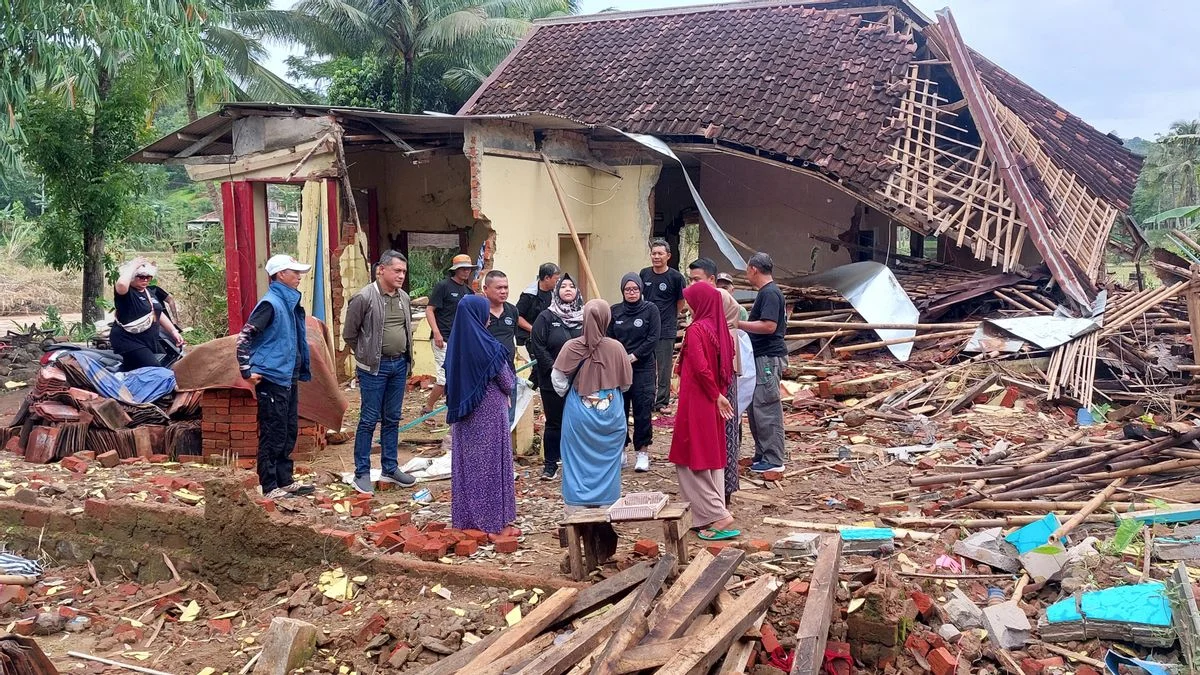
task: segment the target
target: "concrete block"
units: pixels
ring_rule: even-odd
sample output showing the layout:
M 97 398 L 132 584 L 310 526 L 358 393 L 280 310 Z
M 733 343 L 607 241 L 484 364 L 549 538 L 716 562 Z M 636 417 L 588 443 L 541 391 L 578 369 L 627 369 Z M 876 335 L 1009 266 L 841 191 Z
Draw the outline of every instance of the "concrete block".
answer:
M 955 554 L 986 564 L 995 569 L 1014 573 L 1019 571 L 1021 567 L 1015 547 L 1003 540 L 1001 528 L 993 528 L 974 533 L 966 538 L 955 543 L 952 549 Z
M 822 535 L 818 533 L 794 533 L 776 541 L 772 548 L 773 553 L 782 557 L 807 556 L 816 554 L 817 543 Z
M 1020 649 L 1029 641 L 1032 627 L 1023 610 L 1012 600 L 987 607 L 982 610 L 984 627 L 987 631 L 990 639 L 998 646 L 1004 649 Z
M 962 632 L 952 624 L 943 624 L 938 628 L 937 632 L 940 637 L 948 643 L 952 643 L 958 639 Z
M 309 623 L 289 618 L 275 617 L 263 638 L 263 649 L 258 662 L 253 671 L 254 675 L 286 675 L 293 670 L 302 666 L 315 652 L 317 640 L 317 628 Z
M 954 589 L 949 600 L 941 605 L 941 608 L 946 620 L 960 630 L 965 630 L 983 627 L 983 612 L 961 589 Z
M 1068 553 L 1060 548 L 1058 553 L 1040 553 L 1035 550 L 1019 555 L 1020 563 L 1033 582 L 1038 583 L 1058 579 L 1069 561 Z

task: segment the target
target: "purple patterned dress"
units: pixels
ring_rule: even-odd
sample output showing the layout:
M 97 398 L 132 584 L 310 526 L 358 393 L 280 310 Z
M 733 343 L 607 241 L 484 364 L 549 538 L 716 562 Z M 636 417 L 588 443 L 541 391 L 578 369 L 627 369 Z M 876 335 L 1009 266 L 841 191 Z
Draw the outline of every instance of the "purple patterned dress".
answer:
M 515 384 L 514 375 L 511 370 L 503 369 L 489 384 L 483 399 L 471 414 L 454 424 L 452 430 L 452 497 L 451 510 L 452 526 L 457 529 L 476 529 L 491 533 L 497 533 L 516 519 L 516 506 L 513 459 L 508 416 L 510 396 Z

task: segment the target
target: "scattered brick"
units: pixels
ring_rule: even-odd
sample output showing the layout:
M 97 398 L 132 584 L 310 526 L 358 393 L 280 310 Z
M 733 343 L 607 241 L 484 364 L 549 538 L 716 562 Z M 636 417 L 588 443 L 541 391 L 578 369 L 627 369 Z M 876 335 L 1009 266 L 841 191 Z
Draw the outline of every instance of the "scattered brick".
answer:
M 766 471 L 761 474 L 761 478 L 765 481 L 778 481 L 783 480 L 784 476 L 783 472 L 779 471 Z
M 428 533 L 439 532 L 443 531 L 447 529 L 447 524 L 444 522 L 433 521 L 426 524 L 423 530 Z
M 384 520 L 369 524 L 365 528 L 366 531 L 377 534 L 381 534 L 398 532 L 405 523 L 398 518 L 389 518 Z
M 940 647 L 929 652 L 926 658 L 934 675 L 955 675 L 957 668 L 957 659 L 949 650 L 944 647 Z
M 472 555 L 478 550 L 479 543 L 473 539 L 465 539 L 456 543 L 454 549 L 455 555 L 465 557 Z
M 212 619 L 207 622 L 208 627 L 214 631 L 221 634 L 226 635 L 230 634 L 232 630 L 232 621 L 229 619 Z
M 86 499 L 84 503 L 84 512 L 86 516 L 99 520 L 106 520 L 109 518 L 111 505 L 106 500 L 92 499 Z
M 81 451 L 72 454 L 72 456 L 85 461 L 93 461 L 97 459 L 97 454 L 93 451 Z
M 513 536 L 497 536 L 493 541 L 496 553 L 512 553 L 516 552 L 519 546 L 517 538 Z
M 387 624 L 387 617 L 377 611 L 367 619 L 358 630 L 354 639 L 355 645 L 360 647 L 364 645 L 381 632 Z
M 763 650 L 769 654 L 774 652 L 781 647 L 777 634 L 772 625 L 764 622 L 761 627 L 760 631 Z
M 719 555 L 723 550 L 732 546 L 731 542 L 725 541 L 720 541 L 716 542 L 712 542 L 706 545 L 706 550 L 714 556 Z
M 886 515 L 903 513 L 908 511 L 908 506 L 905 502 L 897 501 L 889 501 L 880 503 L 876 507 L 876 512 L 882 515 Z
M 404 553 L 415 554 L 419 553 L 428 541 L 428 537 L 422 536 L 416 536 L 406 539 L 403 550 Z
M 274 500 L 264 498 L 256 501 L 265 511 L 270 512 L 277 512 L 277 508 Z
M 464 534 L 481 544 L 485 544 L 489 541 L 488 534 L 482 531 L 474 529 L 463 530 Z
M 64 457 L 60 462 L 61 466 L 71 472 L 81 474 L 86 473 L 90 465 L 88 461 L 73 455 L 72 456 Z
M 96 460 L 105 468 L 114 468 L 120 464 L 120 458 L 117 452 L 114 449 L 113 451 L 109 451 L 96 456 Z
M 851 466 L 847 464 L 843 463 L 839 463 L 832 466 L 833 469 L 839 473 L 845 476 L 850 476 L 853 471 Z
M 12 632 L 18 635 L 26 636 L 30 636 L 34 633 L 35 622 L 34 618 L 18 620 L 13 627 Z
M 0 607 L 12 603 L 19 605 L 24 605 L 28 599 L 28 590 L 25 586 L 7 585 L 0 585 Z
M 933 616 L 935 608 L 933 599 L 925 593 L 917 590 L 910 592 L 910 597 L 915 603 L 919 613 L 923 619 L 928 620 Z
M 153 454 L 146 458 L 150 463 L 166 463 L 170 460 L 169 455 L 163 454 Z
M 742 549 L 750 553 L 761 552 L 767 552 L 771 551 L 772 546 L 771 542 L 764 540 L 750 540 L 742 545 Z
M 810 587 L 809 582 L 797 579 L 789 583 L 788 590 L 793 593 L 804 595 L 808 593 Z
M 865 502 L 859 497 L 846 497 L 844 501 L 849 509 L 861 511 L 865 510 L 866 506 Z
M 348 548 L 353 549 L 357 543 L 357 538 L 354 533 L 330 528 L 327 528 L 320 531 L 321 534 L 341 540 Z
M 659 547 L 657 541 L 646 539 L 641 539 L 636 542 L 634 546 L 634 552 L 639 555 L 646 557 L 657 557 L 659 554 Z
M 449 543 L 441 539 L 426 539 L 416 554 L 423 560 L 433 561 L 445 556 L 449 548 Z

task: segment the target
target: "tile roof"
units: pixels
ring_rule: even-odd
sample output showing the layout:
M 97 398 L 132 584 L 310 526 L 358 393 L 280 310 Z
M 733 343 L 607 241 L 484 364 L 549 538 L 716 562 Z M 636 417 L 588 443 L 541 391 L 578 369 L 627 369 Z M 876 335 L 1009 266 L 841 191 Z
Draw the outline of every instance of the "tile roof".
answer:
M 460 112 L 474 114 L 516 111 L 546 111 L 597 124 L 611 124 L 627 131 L 679 137 L 708 137 L 813 163 L 863 190 L 874 190 L 886 180 L 891 145 L 900 128 L 889 123 L 903 89 L 895 86 L 916 47 L 910 38 L 862 23 L 856 16 L 791 6 L 730 6 L 539 24 Z
M 1142 158 L 1124 147 L 1121 142 L 1089 125 L 1078 117 L 1066 111 L 1011 74 L 977 53 L 972 52 L 976 67 L 985 86 L 1007 107 L 1025 122 L 1042 143 L 1042 147 L 1057 166 L 1074 174 L 1096 195 L 1118 207 L 1122 211 L 1127 210 L 1142 163 Z

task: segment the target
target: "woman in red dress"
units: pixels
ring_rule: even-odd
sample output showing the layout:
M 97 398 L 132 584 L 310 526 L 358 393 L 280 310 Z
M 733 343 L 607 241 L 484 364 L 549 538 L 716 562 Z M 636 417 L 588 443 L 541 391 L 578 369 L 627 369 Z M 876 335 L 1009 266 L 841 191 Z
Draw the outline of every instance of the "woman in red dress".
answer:
M 725 319 L 721 294 L 715 287 L 706 283 L 695 283 L 684 289 L 684 298 L 692 312 L 693 320 L 686 332 L 678 364 L 680 379 L 677 413 L 669 458 L 676 465 L 681 494 L 690 502 L 694 521 L 702 527 L 698 537 L 705 540 L 728 539 L 739 535 L 740 531 L 731 528 L 734 520 L 724 504 L 724 472 L 726 464 L 725 421 L 734 415 L 733 407 L 724 395 L 733 377 L 734 346 Z

